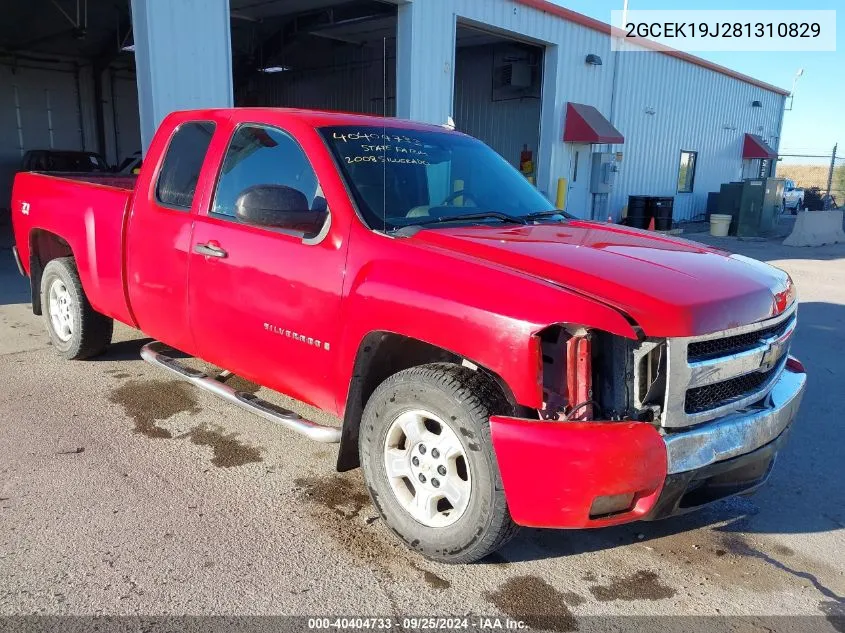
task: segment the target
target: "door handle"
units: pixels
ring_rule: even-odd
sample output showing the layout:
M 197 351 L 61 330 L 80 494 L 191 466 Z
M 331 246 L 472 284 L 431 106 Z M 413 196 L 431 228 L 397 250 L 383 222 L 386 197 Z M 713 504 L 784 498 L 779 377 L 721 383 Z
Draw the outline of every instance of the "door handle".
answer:
M 194 252 L 208 257 L 225 258 L 229 254 L 214 241 L 209 242 L 204 244 L 197 244 L 193 247 Z

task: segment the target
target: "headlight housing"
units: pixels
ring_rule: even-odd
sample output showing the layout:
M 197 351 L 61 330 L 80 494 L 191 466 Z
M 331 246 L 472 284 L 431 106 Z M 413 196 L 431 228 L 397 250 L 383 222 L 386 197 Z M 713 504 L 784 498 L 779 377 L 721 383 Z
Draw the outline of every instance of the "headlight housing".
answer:
M 545 407 L 540 413 L 543 418 L 577 421 L 596 420 L 628 420 L 653 421 L 660 418 L 665 397 L 667 364 L 666 340 L 662 339 L 635 340 L 601 331 L 574 325 L 558 325 L 540 332 L 542 355 L 543 388 Z

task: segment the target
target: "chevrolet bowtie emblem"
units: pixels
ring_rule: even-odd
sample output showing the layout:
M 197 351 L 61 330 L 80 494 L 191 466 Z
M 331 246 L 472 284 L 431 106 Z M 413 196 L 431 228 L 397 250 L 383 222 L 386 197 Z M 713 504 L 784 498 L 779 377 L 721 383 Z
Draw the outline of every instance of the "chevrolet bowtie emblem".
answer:
M 768 347 L 761 360 L 761 370 L 766 371 L 774 367 L 783 356 L 787 347 L 787 339 L 782 338 L 770 340 Z

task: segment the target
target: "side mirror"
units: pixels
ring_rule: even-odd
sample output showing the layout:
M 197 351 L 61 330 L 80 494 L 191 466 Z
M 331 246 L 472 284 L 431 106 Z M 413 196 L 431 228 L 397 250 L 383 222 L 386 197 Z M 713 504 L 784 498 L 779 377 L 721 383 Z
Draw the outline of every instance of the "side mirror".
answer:
M 312 211 L 304 194 L 298 190 L 284 185 L 255 185 L 244 190 L 238 197 L 235 203 L 235 212 L 237 219 L 246 224 L 291 230 L 311 234 L 319 232 L 326 219 L 326 211 Z

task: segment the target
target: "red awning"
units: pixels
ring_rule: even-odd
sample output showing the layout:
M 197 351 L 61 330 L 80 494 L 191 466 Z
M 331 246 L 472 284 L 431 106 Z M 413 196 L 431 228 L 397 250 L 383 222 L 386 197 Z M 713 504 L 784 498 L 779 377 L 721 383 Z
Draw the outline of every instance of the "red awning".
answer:
M 564 142 L 603 144 L 617 144 L 624 143 L 624 137 L 595 107 L 583 104 L 568 102 L 567 107 L 563 138 Z
M 773 159 L 777 158 L 777 153 L 769 147 L 766 143 L 760 136 L 746 133 L 744 139 L 742 157 L 744 159 Z

